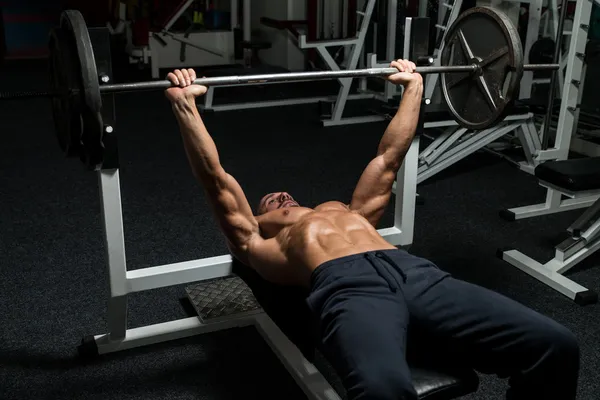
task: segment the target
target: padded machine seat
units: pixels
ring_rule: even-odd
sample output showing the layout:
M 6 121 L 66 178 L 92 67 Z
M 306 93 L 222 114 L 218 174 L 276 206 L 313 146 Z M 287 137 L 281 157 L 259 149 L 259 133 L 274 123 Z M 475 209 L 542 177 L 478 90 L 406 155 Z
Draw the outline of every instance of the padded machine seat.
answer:
M 600 190 L 600 157 L 592 157 L 588 158 L 584 158 L 545 162 L 536 167 L 535 172 L 535 176 L 540 180 L 560 188 L 573 192 L 596 190 Z
M 317 346 L 314 339 L 315 325 L 311 323 L 311 314 L 304 300 L 308 292 L 300 288 L 275 285 L 264 280 L 254 271 L 234 259 L 233 264 L 233 272 L 241 278 L 251 289 L 255 297 L 267 314 L 282 331 L 299 349 L 309 361 L 314 362 Z M 430 369 L 419 364 L 419 368 L 411 366 L 413 384 L 420 399 L 429 400 L 450 400 L 476 391 L 480 380 L 474 370 L 454 367 L 449 370 Z

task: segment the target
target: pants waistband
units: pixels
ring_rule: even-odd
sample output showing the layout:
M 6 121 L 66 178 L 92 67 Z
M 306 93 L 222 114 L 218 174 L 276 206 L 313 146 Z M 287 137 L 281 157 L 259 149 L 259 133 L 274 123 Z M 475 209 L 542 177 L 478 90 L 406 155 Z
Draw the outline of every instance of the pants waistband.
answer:
M 406 282 L 407 276 L 398 264 L 392 258 L 394 254 L 404 253 L 404 250 L 396 249 L 385 249 L 383 250 L 377 250 L 360 253 L 342 257 L 325 262 L 316 268 L 311 275 L 311 287 L 313 287 L 320 275 L 324 274 L 331 268 L 345 264 L 348 264 L 360 260 L 367 260 L 377 273 L 389 284 L 391 289 L 395 292 L 399 287 L 400 283 L 394 276 L 399 274 L 404 282 Z M 382 260 L 386 261 L 386 263 L 380 261 Z

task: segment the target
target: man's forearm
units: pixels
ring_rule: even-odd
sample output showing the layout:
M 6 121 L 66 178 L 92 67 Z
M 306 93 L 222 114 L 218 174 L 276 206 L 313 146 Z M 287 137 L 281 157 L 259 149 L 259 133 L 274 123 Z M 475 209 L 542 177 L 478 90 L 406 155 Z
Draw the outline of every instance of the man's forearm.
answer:
M 172 102 L 172 107 L 180 128 L 186 153 L 191 167 L 195 177 L 204 181 L 208 177 L 214 177 L 224 172 L 221 166 L 217 149 L 215 144 L 208 132 L 198 112 L 194 98 L 184 98 Z
M 404 157 L 409 148 L 414 137 L 419 120 L 423 89 L 423 84 L 420 80 L 410 84 L 405 88 L 399 108 L 386 130 L 379 144 L 378 154 L 383 155 L 388 162 L 399 167 L 402 163 Z

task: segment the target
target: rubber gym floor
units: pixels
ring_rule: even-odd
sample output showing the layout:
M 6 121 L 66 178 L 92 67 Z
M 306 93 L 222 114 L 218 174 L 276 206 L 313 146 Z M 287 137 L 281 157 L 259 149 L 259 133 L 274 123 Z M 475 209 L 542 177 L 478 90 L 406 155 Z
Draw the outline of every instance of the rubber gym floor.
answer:
M 300 399 L 304 396 L 254 328 L 233 329 L 108 355 L 88 364 L 80 362 L 75 347 L 84 335 L 104 333 L 108 289 L 96 174 L 85 171 L 77 160 L 64 159 L 56 143 L 49 100 L 39 99 L 0 104 L 0 296 L 0 399 L 245 399 L 262 398 Z M 486 153 L 477 153 L 418 187 L 426 203 L 417 207 L 413 253 L 428 258 L 457 277 L 493 289 L 559 321 L 575 333 L 581 345 L 580 400 L 597 400 L 600 392 L 600 305 L 581 307 L 494 256 L 498 247 L 515 247 L 542 261 L 550 258 L 559 235 L 579 215 L 577 211 L 508 223 L 497 216 L 500 209 L 542 202 L 545 193 L 533 177 Z M 207 207 L 203 191 L 191 176 L 174 117 L 162 92 L 121 94 L 116 100 L 127 261 L 130 270 L 227 253 L 226 246 Z M 316 105 L 287 107 L 206 114 L 205 121 L 218 146 L 224 167 L 239 180 L 252 204 L 265 192 L 282 189 L 291 192 L 300 202 L 310 206 L 331 199 L 348 200 L 362 170 L 373 155 L 386 123 L 321 128 Z M 179 301 L 185 294 L 182 285 L 130 296 L 130 328 L 187 316 Z M 46 86 L 46 66 L 37 60 L 0 66 L 0 90 L 37 90 Z M 597 291 L 600 287 L 600 260 L 596 254 L 568 275 L 581 284 Z M 501 399 L 507 383 L 495 377 L 482 375 L 479 391 L 466 400 Z M 392 225 L 390 208 L 380 226 Z

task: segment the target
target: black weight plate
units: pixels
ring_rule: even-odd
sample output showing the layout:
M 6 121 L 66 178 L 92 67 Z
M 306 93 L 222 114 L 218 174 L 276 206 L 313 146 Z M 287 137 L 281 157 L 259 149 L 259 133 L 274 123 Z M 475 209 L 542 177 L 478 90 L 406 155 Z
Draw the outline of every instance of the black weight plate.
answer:
M 441 58 L 441 65 L 450 66 L 476 64 L 480 67 L 474 73 L 443 73 L 441 79 L 444 97 L 450 111 L 460 125 L 468 129 L 481 130 L 494 126 L 504 118 L 508 107 L 518 93 L 519 86 L 523 73 L 523 51 L 517 30 L 507 16 L 500 12 L 487 7 L 474 7 L 463 13 L 449 28 L 445 38 Z
M 555 48 L 555 41 L 551 38 L 545 37 L 547 38 L 542 38 L 533 43 L 529 53 L 529 64 L 549 64 L 553 63 Z M 542 78 L 543 77 L 551 77 L 553 71 L 547 70 L 549 71 L 534 71 L 534 77 Z
M 82 128 L 78 98 L 71 95 L 81 89 L 78 79 L 79 73 L 75 62 L 73 45 L 68 36 L 62 29 L 56 28 L 50 34 L 49 43 L 50 55 L 49 60 L 51 92 L 59 94 L 52 98 L 52 108 L 56 134 L 61 149 L 68 157 L 79 156 Z
M 102 141 L 103 133 L 103 127 L 101 111 L 102 104 L 97 71 L 92 45 L 84 18 L 77 10 L 67 10 L 62 13 L 60 27 L 72 37 L 74 43 L 80 72 L 79 77 L 82 89 L 80 93 L 83 130 L 81 137 L 82 150 L 80 154 L 82 161 L 91 169 L 99 169 L 102 163 L 104 146 Z
M 549 64 L 553 63 L 554 54 L 555 50 L 555 43 L 553 39 L 546 37 L 547 38 L 542 38 L 534 42 L 531 47 L 529 54 L 529 64 Z

